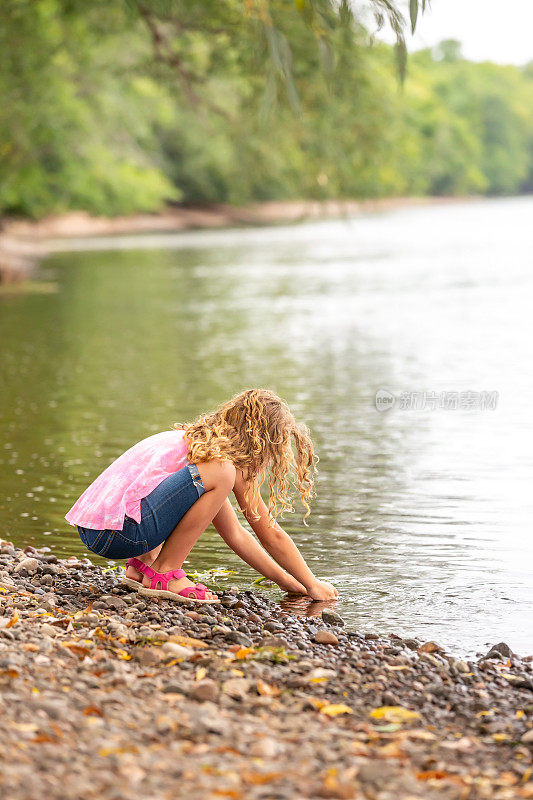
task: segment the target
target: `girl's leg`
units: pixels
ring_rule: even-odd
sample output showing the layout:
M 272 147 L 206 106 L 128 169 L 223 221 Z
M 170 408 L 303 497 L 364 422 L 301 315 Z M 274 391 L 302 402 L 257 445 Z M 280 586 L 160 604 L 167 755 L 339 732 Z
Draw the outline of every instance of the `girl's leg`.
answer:
M 202 463 L 196 465 L 206 491 L 190 508 L 163 544 L 159 553 L 150 566 L 157 572 L 164 573 L 180 568 L 196 542 L 218 512 L 224 501 L 234 487 L 236 470 L 231 462 L 210 461 Z M 195 585 L 185 578 L 178 580 L 172 580 L 168 586 L 168 590 L 178 592 L 188 586 Z M 143 584 L 149 588 L 150 582 L 147 577 L 143 575 Z
M 138 559 L 150 567 L 158 555 L 163 545 L 161 544 L 155 548 L 141 555 L 137 556 Z M 141 581 L 142 575 L 136 568 L 129 564 L 126 569 L 126 577 L 134 580 Z

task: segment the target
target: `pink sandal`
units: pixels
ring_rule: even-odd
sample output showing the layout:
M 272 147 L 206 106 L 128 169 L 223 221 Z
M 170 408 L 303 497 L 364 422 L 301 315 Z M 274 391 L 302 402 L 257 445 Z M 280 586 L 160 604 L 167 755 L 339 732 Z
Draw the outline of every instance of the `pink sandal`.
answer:
M 173 592 L 168 589 L 168 583 L 174 579 L 178 580 L 186 577 L 186 572 L 182 569 L 178 569 L 163 573 L 158 573 L 143 563 L 143 569 L 139 570 L 150 579 L 150 588 L 141 585 L 138 591 L 143 595 L 170 599 L 179 602 L 185 602 L 192 601 L 196 603 L 220 604 L 220 599 L 208 599 L 206 596 L 207 587 L 200 583 L 190 587 L 186 587 L 177 593 Z M 141 569 L 135 564 L 131 564 L 138 569 Z
M 130 557 L 126 562 L 126 569 L 128 566 L 132 566 L 136 569 L 143 574 L 147 566 L 145 563 L 134 557 Z M 141 581 L 123 576 L 121 580 L 122 583 L 136 590 L 138 590 L 142 585 L 142 581 Z

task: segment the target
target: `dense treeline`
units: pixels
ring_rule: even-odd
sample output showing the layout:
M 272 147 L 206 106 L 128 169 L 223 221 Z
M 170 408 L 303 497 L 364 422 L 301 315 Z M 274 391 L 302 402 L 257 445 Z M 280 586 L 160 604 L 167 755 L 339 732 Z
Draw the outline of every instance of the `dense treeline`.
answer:
M 523 68 L 466 62 L 454 41 L 411 56 L 404 85 L 400 85 L 394 48 L 374 42 L 346 4 L 240 0 L 198 3 L 173 0 L 85 2 L 79 0 L 18 0 L 0 6 L 0 212 L 37 216 L 80 207 L 95 213 L 112 214 L 157 209 L 166 201 L 244 203 L 256 199 L 367 197 L 416 194 L 514 193 L 533 189 L 533 65 Z

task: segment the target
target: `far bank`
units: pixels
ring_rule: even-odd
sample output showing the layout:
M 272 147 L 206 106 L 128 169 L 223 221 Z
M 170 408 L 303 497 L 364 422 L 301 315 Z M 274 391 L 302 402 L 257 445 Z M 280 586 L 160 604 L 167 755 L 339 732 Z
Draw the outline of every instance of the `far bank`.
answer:
M 236 226 L 262 226 L 297 223 L 309 220 L 334 219 L 387 211 L 399 208 L 424 205 L 437 205 L 460 202 L 476 198 L 438 197 L 393 197 L 369 200 L 279 201 L 256 203 L 241 207 L 221 204 L 202 206 L 170 206 L 156 214 L 137 214 L 113 217 L 95 217 L 83 211 L 74 211 L 59 215 L 51 215 L 37 221 L 18 218 L 5 218 L 0 229 L 0 285 L 16 284 L 30 277 L 38 261 L 51 251 L 50 243 L 54 241 L 54 251 L 60 250 L 68 251 L 70 239 L 132 234 L 142 234 L 162 232 L 177 232 L 196 229 L 215 229 Z M 63 240 L 60 248 L 56 240 Z

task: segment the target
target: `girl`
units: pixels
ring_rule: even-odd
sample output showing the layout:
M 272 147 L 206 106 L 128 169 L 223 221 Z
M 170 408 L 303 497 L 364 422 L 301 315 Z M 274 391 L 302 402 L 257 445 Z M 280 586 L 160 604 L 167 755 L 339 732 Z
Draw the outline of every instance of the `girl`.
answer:
M 244 561 L 288 592 L 306 594 L 317 600 L 334 599 L 338 593 L 332 584 L 316 579 L 290 537 L 275 521 L 281 512 L 293 510 L 288 491 L 288 474 L 295 469 L 297 486 L 305 511 L 304 522 L 309 513 L 315 455 L 307 427 L 297 424 L 287 405 L 272 390 L 252 389 L 240 393 L 212 413 L 143 440 L 124 453 L 105 470 L 83 494 L 66 516 L 67 521 L 77 527 L 84 546 L 98 555 L 114 559 L 128 558 L 125 582 L 145 595 L 205 603 L 219 603 L 218 598 L 204 586 L 190 582 L 181 567 L 199 537 L 211 522 L 224 540 Z M 228 496 L 232 491 L 247 520 L 260 541 L 261 546 L 239 522 Z M 269 503 L 267 508 L 258 489 L 268 473 L 269 477 Z

